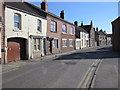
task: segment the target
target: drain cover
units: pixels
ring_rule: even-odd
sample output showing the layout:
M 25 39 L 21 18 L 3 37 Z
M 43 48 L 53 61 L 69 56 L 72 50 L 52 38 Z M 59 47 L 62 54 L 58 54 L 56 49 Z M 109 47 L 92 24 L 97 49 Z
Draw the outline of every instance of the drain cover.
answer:
M 70 65 L 74 65 L 78 63 L 74 62 L 65 62 L 64 64 Z

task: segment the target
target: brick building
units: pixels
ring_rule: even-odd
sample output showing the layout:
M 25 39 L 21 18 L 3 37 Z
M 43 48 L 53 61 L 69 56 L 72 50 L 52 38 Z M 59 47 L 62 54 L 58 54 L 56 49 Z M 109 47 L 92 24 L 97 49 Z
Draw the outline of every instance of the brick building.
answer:
M 107 34 L 102 30 L 101 30 L 97 33 L 99 33 L 99 46 L 102 46 L 107 45 Z
M 0 32 L 1 38 L 0 36 L 1 41 L 0 42 L 0 57 L 3 59 L 1 59 L 3 63 L 4 61 L 4 4 L 2 0 L 0 0 Z
M 73 24 L 69 22 L 64 19 L 64 11 L 61 11 L 60 16 L 60 17 L 48 11 L 48 5 L 46 1 L 43 1 L 41 4 L 41 9 L 43 9 L 47 14 L 47 40 L 48 38 L 47 45 L 47 54 L 51 54 L 64 52 L 70 51 L 75 49 L 75 28 L 74 24 Z
M 113 50 L 116 51 L 120 51 L 120 17 L 119 17 L 113 21 L 112 24 L 112 42 Z

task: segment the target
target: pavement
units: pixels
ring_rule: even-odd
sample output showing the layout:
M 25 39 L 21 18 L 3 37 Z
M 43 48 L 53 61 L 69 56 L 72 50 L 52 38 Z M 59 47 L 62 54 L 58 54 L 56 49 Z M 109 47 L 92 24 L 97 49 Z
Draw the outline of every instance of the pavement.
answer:
M 2 72 L 0 73 L 4 73 L 9 72 L 13 70 L 15 70 L 23 66 L 35 63 L 36 62 L 43 60 L 47 60 L 57 57 L 64 55 L 67 55 L 73 53 L 77 51 L 80 51 L 78 50 L 74 50 L 72 51 L 63 53 L 55 54 L 47 55 L 43 57 L 40 57 L 28 60 L 20 60 L 11 62 L 4 64 L 2 64 Z M 90 48 L 85 48 L 81 49 L 81 51 L 86 50 L 92 49 L 93 47 L 88 47 Z M 96 48 L 97 48 L 98 47 L 96 47 Z M 95 47 L 94 47 L 94 48 L 95 48 Z
M 118 63 L 120 59 L 120 56 L 118 52 L 114 52 L 108 49 L 105 50 L 105 48 L 102 48 L 98 50 L 103 51 L 102 53 L 105 55 L 102 57 L 102 61 L 98 69 L 95 73 L 95 76 L 93 82 L 92 88 L 102 88 L 100 87 L 105 88 L 111 88 L 116 89 L 114 88 L 119 88 L 118 79 L 119 81 L 118 76 L 119 76 L 118 69 Z
M 54 55 L 51 55 L 44 57 L 31 60 L 14 62 L 9 63 L 5 65 L 3 65 L 3 70 L 4 68 L 2 75 L 4 76 L 2 77 L 3 81 L 2 84 L 3 88 L 79 88 L 84 87 L 89 88 L 118 88 L 118 62 L 119 56 L 117 53 L 113 52 L 110 50 L 111 48 L 110 46 L 106 46 L 104 47 L 97 47 L 84 49 L 72 51 L 67 53 L 63 53 Z M 11 67 L 12 69 L 9 68 Z

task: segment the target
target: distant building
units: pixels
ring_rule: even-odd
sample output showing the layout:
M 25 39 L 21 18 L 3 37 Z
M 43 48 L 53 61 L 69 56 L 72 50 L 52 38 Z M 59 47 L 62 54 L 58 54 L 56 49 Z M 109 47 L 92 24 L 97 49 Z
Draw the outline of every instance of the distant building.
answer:
M 74 24 L 76 25 L 75 29 L 76 27 L 75 31 L 76 41 L 76 49 L 79 49 L 89 47 L 89 34 L 86 30 L 85 32 L 85 28 L 84 30 L 83 28 L 78 26 L 78 22 L 76 21 Z
M 95 45 L 95 29 L 94 31 L 92 20 L 90 24 L 91 25 L 83 25 L 83 24 L 82 22 L 80 27 L 84 28 L 89 34 L 89 47 L 94 47 Z
M 99 32 L 97 27 L 95 33 L 95 38 L 96 46 L 99 46 Z
M 107 34 L 102 30 L 101 30 L 97 33 L 99 33 L 99 46 L 103 46 L 107 45 Z
M 120 17 L 119 17 L 113 21 L 112 24 L 112 42 L 113 50 L 116 51 L 120 51 Z
M 112 43 L 112 34 L 107 34 L 107 45 L 111 45 Z

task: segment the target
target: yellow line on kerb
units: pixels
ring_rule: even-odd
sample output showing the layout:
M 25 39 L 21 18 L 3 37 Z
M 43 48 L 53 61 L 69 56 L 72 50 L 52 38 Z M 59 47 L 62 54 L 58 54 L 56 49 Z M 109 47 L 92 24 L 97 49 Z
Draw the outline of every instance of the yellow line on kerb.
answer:
M 77 88 L 90 88 L 88 87 L 87 86 L 88 82 L 90 79 L 92 72 L 95 68 L 91 67 L 94 65 L 97 65 L 100 60 L 95 60 L 97 61 L 93 61 L 95 62 L 93 63 L 85 74 L 83 78 L 77 86 Z

